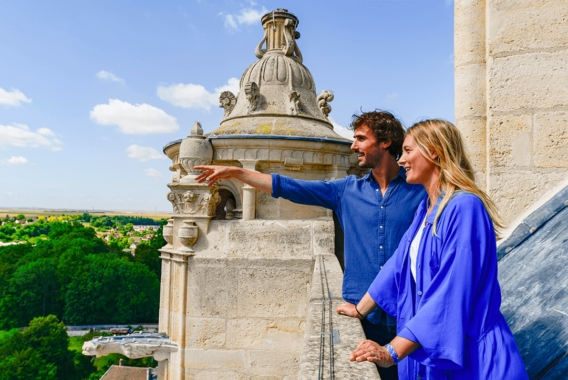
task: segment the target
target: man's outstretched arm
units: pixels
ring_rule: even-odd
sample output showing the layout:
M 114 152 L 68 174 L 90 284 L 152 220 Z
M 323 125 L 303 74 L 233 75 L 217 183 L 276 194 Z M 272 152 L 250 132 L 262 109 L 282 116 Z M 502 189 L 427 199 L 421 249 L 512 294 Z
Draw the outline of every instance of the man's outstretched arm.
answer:
M 272 194 L 272 175 L 260 173 L 236 167 L 228 166 L 203 165 L 201 166 L 195 166 L 195 169 L 202 170 L 204 171 L 195 178 L 199 183 L 208 182 L 208 186 L 210 187 L 221 179 L 228 179 L 235 178 L 259 190 Z

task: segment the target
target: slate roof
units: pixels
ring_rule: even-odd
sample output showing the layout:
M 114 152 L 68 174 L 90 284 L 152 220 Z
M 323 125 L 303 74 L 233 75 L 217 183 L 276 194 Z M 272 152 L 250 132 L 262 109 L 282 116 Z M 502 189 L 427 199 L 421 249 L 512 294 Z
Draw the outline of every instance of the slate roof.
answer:
M 556 379 L 568 379 L 568 302 L 568 187 L 566 187 L 522 222 L 508 239 L 501 243 L 498 250 L 499 264 L 499 280 L 501 287 L 503 300 L 501 309 L 513 333 L 531 379 L 549 380 Z

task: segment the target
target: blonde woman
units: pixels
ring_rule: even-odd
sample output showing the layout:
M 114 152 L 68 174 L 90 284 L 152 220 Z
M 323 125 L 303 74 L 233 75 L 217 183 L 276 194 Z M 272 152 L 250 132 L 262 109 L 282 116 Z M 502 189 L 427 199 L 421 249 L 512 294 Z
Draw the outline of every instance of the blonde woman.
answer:
M 441 120 L 427 120 L 415 124 L 408 130 L 399 164 L 405 167 L 408 183 L 424 185 L 428 195 L 417 209 L 413 222 L 393 256 L 385 265 L 362 300 L 357 305 L 347 304 L 339 306 L 337 312 L 362 319 L 378 306 L 397 319 L 397 335 L 389 344 L 382 346 L 369 340 L 361 341 L 358 348 L 350 355 L 350 360 L 374 362 L 383 368 L 398 364 L 399 379 L 441 379 L 518 380 L 529 379 L 512 334 L 500 310 L 501 295 L 497 277 L 496 230 L 502 227 L 494 203 L 475 185 L 472 168 L 466 156 L 462 139 L 454 124 Z

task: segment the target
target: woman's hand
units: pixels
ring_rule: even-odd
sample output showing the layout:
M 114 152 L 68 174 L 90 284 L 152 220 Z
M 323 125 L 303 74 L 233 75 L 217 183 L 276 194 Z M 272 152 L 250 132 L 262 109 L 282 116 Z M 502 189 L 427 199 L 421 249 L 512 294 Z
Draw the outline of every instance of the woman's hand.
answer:
M 359 342 L 357 349 L 350 354 L 349 359 L 351 361 L 358 361 L 356 362 L 367 361 L 372 362 L 381 367 L 387 368 L 395 364 L 392 358 L 386 348 L 370 340 L 363 340 Z
M 356 308 L 355 310 L 356 305 L 349 303 L 345 303 L 340 305 L 336 308 L 338 314 L 342 314 L 342 313 L 350 317 L 358 318 L 361 319 L 361 317 L 358 312 L 357 314 Z

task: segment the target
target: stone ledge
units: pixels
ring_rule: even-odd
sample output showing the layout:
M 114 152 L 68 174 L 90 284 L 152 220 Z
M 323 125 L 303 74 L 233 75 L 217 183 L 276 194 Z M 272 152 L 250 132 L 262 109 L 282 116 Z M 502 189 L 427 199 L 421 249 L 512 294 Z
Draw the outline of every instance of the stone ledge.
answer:
M 357 346 L 359 341 L 366 339 L 361 325 L 358 319 L 337 314 L 335 310 L 338 305 L 345 302 L 342 297 L 342 287 L 343 273 L 335 255 L 317 255 L 313 274 L 310 298 L 308 308 L 306 329 L 300 363 L 299 380 L 317 380 L 320 369 L 320 348 L 322 315 L 322 303 L 326 305 L 324 331 L 338 330 L 339 341 L 331 346 L 334 355 L 330 356 L 330 334 L 324 335 L 324 359 L 321 364 L 321 368 L 325 378 L 329 378 L 330 372 L 330 358 L 333 357 L 333 374 L 336 379 L 352 379 L 363 380 L 380 379 L 376 366 L 369 362 L 358 363 L 349 361 L 348 356 Z M 327 284 L 323 278 L 324 294 L 322 294 L 322 275 L 327 276 Z M 323 260 L 324 272 L 320 271 L 320 256 Z M 331 330 L 329 323 L 329 307 L 331 307 Z

